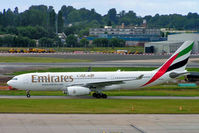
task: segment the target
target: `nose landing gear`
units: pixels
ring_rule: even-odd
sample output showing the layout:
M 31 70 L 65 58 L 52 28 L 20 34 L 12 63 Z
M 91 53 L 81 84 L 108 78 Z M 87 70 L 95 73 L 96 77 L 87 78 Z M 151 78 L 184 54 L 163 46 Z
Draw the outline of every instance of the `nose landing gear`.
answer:
M 27 98 L 30 98 L 31 94 L 30 96 L 30 90 L 27 90 L 26 93 Z

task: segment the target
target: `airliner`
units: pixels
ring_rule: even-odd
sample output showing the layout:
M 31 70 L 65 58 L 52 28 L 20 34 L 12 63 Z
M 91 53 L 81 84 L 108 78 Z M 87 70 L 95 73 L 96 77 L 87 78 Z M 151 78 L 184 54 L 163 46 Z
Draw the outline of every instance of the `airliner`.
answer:
M 104 72 L 56 72 L 34 73 L 22 74 L 14 77 L 6 83 L 11 87 L 20 90 L 25 90 L 28 98 L 31 96 L 29 91 L 62 91 L 66 94 L 70 96 L 76 96 L 92 94 L 93 97 L 98 98 L 107 98 L 107 95 L 101 92 L 112 90 L 127 89 L 135 89 L 147 87 L 163 83 L 181 76 L 189 74 L 185 69 L 187 65 L 189 57 L 191 53 L 193 45 L 194 45 L 194 41 L 185 41 L 182 45 L 161 67 L 152 71 L 126 71 Z

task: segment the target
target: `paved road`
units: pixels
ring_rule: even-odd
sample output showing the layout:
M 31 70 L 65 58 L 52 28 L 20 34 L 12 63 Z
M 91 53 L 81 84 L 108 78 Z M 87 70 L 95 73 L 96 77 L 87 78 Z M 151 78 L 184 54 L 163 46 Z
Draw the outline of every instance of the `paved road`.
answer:
M 199 115 L 193 114 L 195 115 L 171 115 L 167 114 L 163 115 L 149 114 L 107 114 L 96 114 L 98 115 L 92 114 L 93 115 L 87 114 L 0 114 L 0 132 L 3 133 L 62 133 L 199 133 Z
M 189 97 L 173 96 L 109 96 L 108 99 L 199 99 L 199 97 Z M 31 96 L 30 100 L 31 99 L 96 99 L 91 96 L 74 96 L 76 97 L 72 96 Z M 27 99 L 27 97 L 25 96 L 4 96 L 0 95 L 0 99 Z

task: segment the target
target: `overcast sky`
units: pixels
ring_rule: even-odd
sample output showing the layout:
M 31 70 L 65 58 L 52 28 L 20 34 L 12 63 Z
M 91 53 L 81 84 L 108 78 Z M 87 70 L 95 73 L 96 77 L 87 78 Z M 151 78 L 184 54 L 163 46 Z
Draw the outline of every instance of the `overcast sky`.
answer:
M 157 13 L 162 14 L 171 14 L 175 13 L 182 14 L 186 14 L 189 12 L 195 12 L 199 13 L 199 0 L 0 0 L 1 2 L 0 7 L 0 11 L 4 11 L 2 10 L 5 9 L 11 8 L 13 11 L 16 6 L 18 7 L 20 12 L 21 12 L 28 9 L 31 5 L 38 5 L 43 4 L 49 6 L 53 6 L 56 11 L 57 12 L 62 6 L 63 5 L 69 6 L 70 5 L 74 7 L 79 9 L 84 7 L 88 9 L 92 9 L 93 8 L 99 13 L 103 15 L 107 13 L 108 10 L 112 8 L 116 8 L 118 12 L 122 11 L 123 10 L 127 11 L 132 10 L 137 13 L 138 16 L 153 15 Z

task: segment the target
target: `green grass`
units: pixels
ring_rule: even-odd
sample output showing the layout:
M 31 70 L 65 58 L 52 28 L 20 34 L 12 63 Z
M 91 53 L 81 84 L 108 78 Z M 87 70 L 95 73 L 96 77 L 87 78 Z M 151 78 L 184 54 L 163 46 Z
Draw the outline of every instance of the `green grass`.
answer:
M 192 89 L 193 88 L 189 89 L 185 89 L 179 88 L 179 90 L 176 89 L 176 90 L 161 89 L 157 90 L 141 90 L 143 89 L 137 90 L 126 90 L 118 91 L 114 91 L 108 92 L 110 91 L 104 92 L 110 96 L 189 96 L 187 97 L 192 96 L 199 96 L 199 90 L 198 88 Z M 176 88 L 178 88 L 177 86 Z
M 31 95 L 34 96 L 64 96 L 66 95 L 61 92 L 63 91 L 31 91 Z M 20 90 L 1 90 L 0 93 L 0 95 L 6 95 L 19 96 L 23 96 L 24 95 L 25 97 L 26 93 L 27 92 Z
M 107 96 L 199 96 L 199 88 L 197 87 L 188 87 L 190 88 L 184 87 L 179 87 L 176 85 L 168 86 L 162 85 L 159 85 L 155 86 L 142 89 L 134 90 L 121 90 L 109 91 L 103 92 L 109 95 Z M 65 95 L 61 92 L 63 91 L 31 91 L 31 95 L 34 96 L 63 96 Z M 26 92 L 24 91 L 16 90 L 6 91 L 8 90 L 2 91 L 4 90 L 0 91 L 0 95 L 26 95 Z
M 72 59 L 56 58 L 40 57 L 27 57 L 11 56 L 0 56 L 0 62 L 3 63 L 62 63 L 77 62 L 89 62 L 89 60 Z
M 134 114 L 132 113 L 138 114 L 136 113 L 143 114 L 198 114 L 199 112 L 199 100 L 136 100 L 106 99 L 41 99 L 1 99 L 0 102 L 0 113 L 58 113 L 89 114 Z M 182 106 L 183 110 L 179 110 L 180 106 Z

